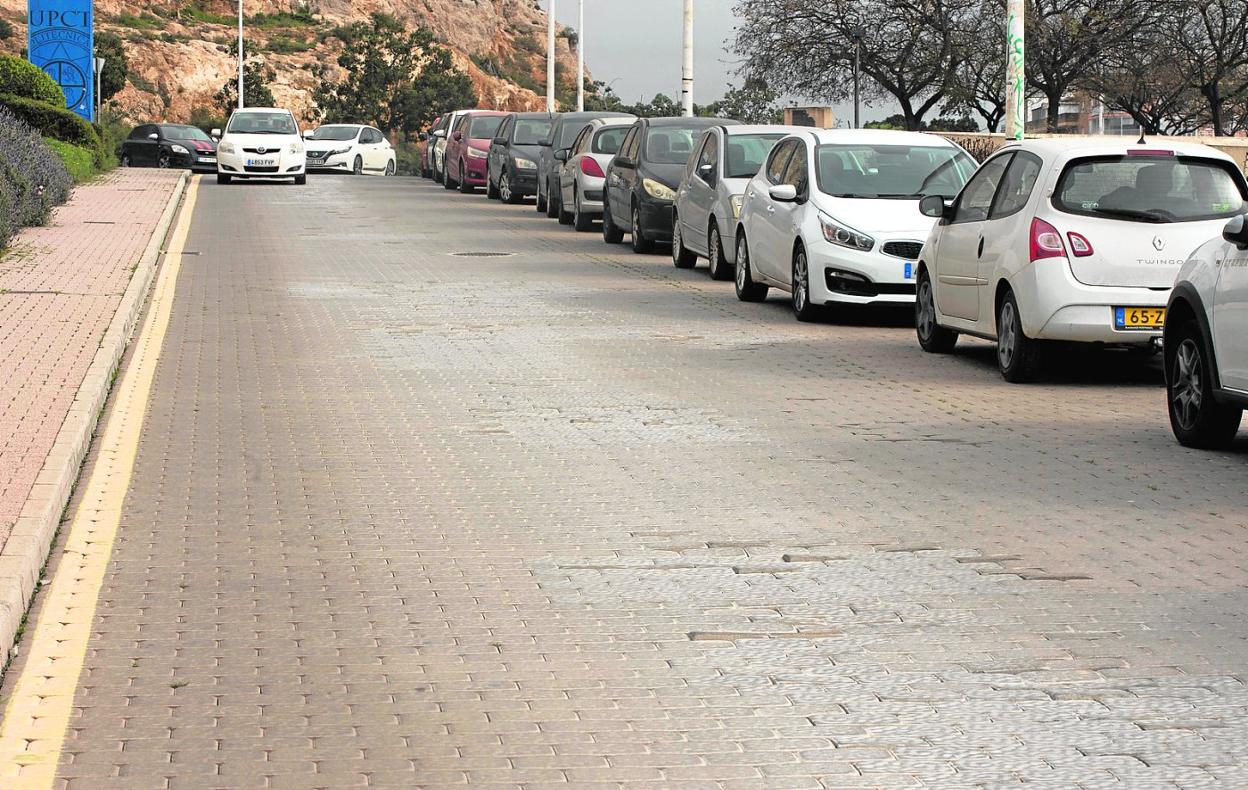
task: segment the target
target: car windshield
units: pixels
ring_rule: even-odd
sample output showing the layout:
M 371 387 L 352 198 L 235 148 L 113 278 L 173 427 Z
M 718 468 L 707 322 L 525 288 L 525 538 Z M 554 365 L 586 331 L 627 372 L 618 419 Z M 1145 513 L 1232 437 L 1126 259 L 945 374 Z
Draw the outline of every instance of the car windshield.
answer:
M 652 127 L 646 136 L 645 161 L 656 164 L 686 164 L 695 144 L 705 128 Z
M 476 139 L 493 138 L 496 134 L 504 118 L 503 116 L 478 116 L 471 119 L 468 130 L 467 138 Z
M 322 126 L 315 130 L 310 139 L 314 140 L 333 141 L 347 141 L 356 139 L 360 131 L 359 127 L 345 126 Z
M 603 154 L 616 154 L 632 125 L 623 125 L 621 126 L 601 129 L 594 138 L 592 144 L 592 152 Z
M 874 199 L 917 199 L 929 195 L 938 195 L 948 198 L 954 198 L 976 169 L 974 160 L 958 148 L 950 146 L 928 146 L 881 144 L 826 144 L 817 147 L 816 156 L 817 179 L 820 191 L 834 197 Z
M 292 116 L 287 112 L 274 112 L 237 112 L 232 115 L 227 128 L 227 133 L 244 134 L 298 135 L 298 129 Z
M 162 127 L 165 138 L 174 140 L 193 141 L 206 141 L 211 142 L 212 138 L 202 130 L 197 127 L 185 125 L 167 125 Z
M 512 143 L 519 145 L 537 145 L 549 134 L 553 121 L 547 118 L 540 119 L 517 119 Z
M 731 135 L 727 137 L 725 163 L 725 178 L 748 178 L 754 176 L 761 168 L 768 155 L 777 142 L 783 138 L 785 134 L 752 134 L 748 135 Z
M 1077 160 L 1069 163 L 1060 178 L 1053 199 L 1055 207 L 1070 213 L 1110 217 L 1130 221 L 1160 223 L 1204 220 L 1229 217 L 1244 211 L 1245 201 L 1238 181 L 1225 163 L 1205 159 L 1151 155 L 1126 155 Z

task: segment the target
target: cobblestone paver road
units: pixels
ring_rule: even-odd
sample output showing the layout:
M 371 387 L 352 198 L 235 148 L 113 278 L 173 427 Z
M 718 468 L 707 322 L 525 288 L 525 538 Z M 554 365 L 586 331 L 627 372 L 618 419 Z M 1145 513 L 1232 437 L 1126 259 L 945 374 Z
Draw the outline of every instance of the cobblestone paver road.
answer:
M 922 355 L 903 316 L 855 314 L 821 326 L 796 324 L 783 302 L 738 304 L 728 285 L 572 232 L 534 214 L 407 179 L 321 179 L 306 186 L 203 184 L 183 266 L 123 521 L 103 591 L 59 771 L 66 788 L 543 786 L 715 788 L 1248 788 L 1246 435 L 1230 454 L 1185 452 L 1169 436 L 1158 369 L 1113 355 L 1079 357 L 1042 386 L 1010 387 L 996 375 L 989 345 L 970 342 L 951 358 Z

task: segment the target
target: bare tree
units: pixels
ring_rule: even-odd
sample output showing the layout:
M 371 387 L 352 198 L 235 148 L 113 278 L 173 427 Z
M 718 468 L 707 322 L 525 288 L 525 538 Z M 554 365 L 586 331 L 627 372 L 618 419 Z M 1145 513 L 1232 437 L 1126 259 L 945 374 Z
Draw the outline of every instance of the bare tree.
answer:
M 953 81 L 949 91 L 948 107 L 968 110 L 981 116 L 989 132 L 996 132 L 1005 112 L 1006 90 L 1006 65 L 1005 8 L 1003 0 L 978 0 L 965 16 L 965 22 L 956 39 L 956 62 Z
M 1242 127 L 1244 120 L 1242 113 L 1232 118 L 1227 117 L 1227 103 L 1240 104 L 1248 91 L 1248 0 L 1175 0 L 1174 7 L 1184 23 L 1178 27 L 1174 43 L 1179 65 L 1189 82 L 1204 99 L 1208 107 L 1209 122 L 1217 136 L 1232 133 Z
M 1133 37 L 1106 54 L 1102 62 L 1083 82 L 1092 92 L 1098 94 L 1106 107 L 1127 113 L 1139 124 L 1145 133 L 1157 135 L 1185 135 L 1193 133 L 1208 123 L 1204 102 L 1180 64 L 1177 40 L 1179 30 L 1186 22 L 1180 15 L 1173 15 L 1140 29 Z

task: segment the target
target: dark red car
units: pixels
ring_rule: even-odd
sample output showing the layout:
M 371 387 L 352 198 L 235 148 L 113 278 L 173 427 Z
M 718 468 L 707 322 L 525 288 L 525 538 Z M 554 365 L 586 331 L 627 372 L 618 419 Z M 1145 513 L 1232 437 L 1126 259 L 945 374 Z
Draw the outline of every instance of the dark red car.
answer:
M 489 148 L 502 122 L 510 113 L 496 111 L 474 110 L 466 113 L 457 120 L 447 143 L 444 160 L 446 173 L 444 183 L 445 189 L 452 189 L 458 186 L 461 192 L 468 193 L 487 184 L 487 168 Z

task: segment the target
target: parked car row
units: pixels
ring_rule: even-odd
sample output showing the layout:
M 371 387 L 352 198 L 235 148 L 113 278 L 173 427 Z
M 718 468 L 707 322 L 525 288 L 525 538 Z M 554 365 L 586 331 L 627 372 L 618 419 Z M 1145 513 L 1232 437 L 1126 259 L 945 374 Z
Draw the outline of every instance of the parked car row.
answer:
M 503 113 L 473 110 L 450 113 L 435 123 L 426 139 L 425 175 L 468 193 L 481 186 L 489 198 L 515 203 L 535 194 L 537 210 L 585 233 L 599 220 L 605 243 L 629 242 L 638 254 L 668 244 L 675 267 L 690 268 L 706 258 L 712 278 L 733 281 L 740 301 L 763 301 L 772 288 L 788 294 L 796 319 L 809 322 L 847 305 L 913 305 L 918 344 L 929 353 L 948 353 L 963 333 L 996 342 L 998 367 L 1007 382 L 1035 381 L 1046 358 L 1057 361 L 1074 343 L 1124 349 L 1144 359 L 1163 349 L 1171 425 L 1180 443 L 1197 447 L 1224 447 L 1235 438 L 1248 395 L 1248 183 L 1234 160 L 1206 146 L 1176 142 L 1162 146 L 1097 137 L 1011 142 L 979 164 L 959 146 L 938 135 L 884 130 L 820 130 L 803 127 L 751 126 L 720 118 L 639 118 L 611 113 Z

